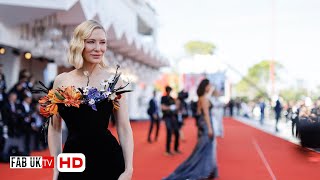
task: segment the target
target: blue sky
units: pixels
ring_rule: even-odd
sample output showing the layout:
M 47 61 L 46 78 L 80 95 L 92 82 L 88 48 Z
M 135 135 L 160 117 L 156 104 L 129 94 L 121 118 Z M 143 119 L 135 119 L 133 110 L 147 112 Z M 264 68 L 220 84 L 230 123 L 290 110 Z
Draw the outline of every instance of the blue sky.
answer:
M 320 1 L 314 0 L 274 0 L 275 6 L 272 5 L 272 0 L 170 0 L 150 0 L 158 13 L 159 26 L 157 40 L 160 51 L 166 56 L 171 59 L 175 59 L 185 55 L 183 45 L 190 40 L 200 40 L 212 42 L 217 46 L 216 56 L 237 68 L 242 74 L 246 73 L 248 67 L 262 60 L 274 58 L 285 66 L 285 72 L 287 78 L 296 79 L 304 79 L 310 87 L 316 84 L 320 84 L 320 71 L 318 71 L 320 58 Z M 231 78 L 234 82 L 238 82 L 237 74 L 232 74 Z M 272 26 L 272 7 L 274 7 L 274 26 Z

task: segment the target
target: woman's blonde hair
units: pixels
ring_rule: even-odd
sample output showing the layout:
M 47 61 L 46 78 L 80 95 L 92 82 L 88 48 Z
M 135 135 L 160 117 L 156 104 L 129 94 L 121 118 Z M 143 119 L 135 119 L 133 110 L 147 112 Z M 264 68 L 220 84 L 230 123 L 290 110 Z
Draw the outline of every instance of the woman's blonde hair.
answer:
M 78 25 L 75 29 L 73 33 L 73 35 L 70 41 L 70 44 L 68 54 L 68 59 L 69 63 L 75 67 L 76 69 L 80 69 L 83 65 L 83 61 L 84 61 L 82 54 L 85 45 L 84 41 L 90 36 L 93 30 L 98 29 L 102 29 L 104 32 L 105 30 L 101 24 L 94 20 L 87 20 Z M 105 57 L 103 55 L 103 58 L 100 64 L 101 67 L 105 67 L 107 66 Z

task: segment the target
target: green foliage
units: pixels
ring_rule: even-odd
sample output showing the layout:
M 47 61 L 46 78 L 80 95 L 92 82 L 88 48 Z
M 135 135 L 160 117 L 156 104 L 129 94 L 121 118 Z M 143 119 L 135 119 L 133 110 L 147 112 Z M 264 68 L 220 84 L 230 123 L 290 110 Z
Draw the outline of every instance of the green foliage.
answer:
M 287 102 L 288 101 L 295 100 L 293 101 L 299 100 L 306 96 L 308 94 L 308 90 L 305 88 L 288 88 L 290 89 L 285 89 L 280 91 L 280 96 L 284 98 Z
M 312 91 L 310 95 L 312 99 L 316 100 L 317 99 L 320 97 L 320 85 L 317 85 L 315 89 Z
M 208 42 L 198 41 L 188 41 L 184 46 L 186 52 L 192 55 L 197 54 L 204 54 L 202 55 L 209 54 L 213 54 L 213 53 L 216 48 L 214 44 Z
M 236 83 L 236 90 L 239 94 L 253 98 L 259 97 L 266 96 L 267 92 L 266 93 L 266 88 L 269 81 L 270 75 L 270 67 L 271 61 L 269 60 L 265 60 L 255 64 L 249 68 L 247 73 L 237 85 Z M 283 67 L 280 63 L 276 62 L 274 62 L 275 79 L 279 79 L 278 75 L 277 77 L 277 72 Z

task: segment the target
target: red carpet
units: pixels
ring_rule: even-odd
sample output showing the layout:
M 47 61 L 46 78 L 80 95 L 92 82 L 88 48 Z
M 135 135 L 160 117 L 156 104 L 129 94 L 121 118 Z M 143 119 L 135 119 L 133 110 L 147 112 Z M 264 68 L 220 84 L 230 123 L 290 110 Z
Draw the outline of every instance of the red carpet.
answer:
M 278 138 L 255 129 L 226 117 L 225 122 L 225 137 L 222 139 L 218 139 L 218 160 L 220 180 L 233 180 L 237 179 L 252 180 L 276 179 L 293 180 L 297 179 L 320 180 L 320 155 L 316 153 L 303 149 L 298 146 Z M 134 134 L 135 143 L 134 172 L 133 180 L 159 180 L 174 170 L 176 166 L 184 160 L 191 152 L 196 142 L 196 131 L 193 119 L 188 119 L 183 129 L 186 137 L 186 142 L 181 142 L 181 148 L 183 154 L 170 157 L 164 156 L 165 142 L 165 127 L 163 122 L 161 126 L 160 136 L 158 142 L 150 144 L 146 142 L 146 137 L 148 129 L 148 122 L 132 122 L 132 126 Z M 29 180 L 44 180 L 51 179 L 51 169 L 47 170 L 37 169 L 31 170 L 15 169 L 9 169 L 9 164 L 0 164 L 0 180 Z M 50 151 L 34 152 L 32 155 L 48 155 Z M 115 129 L 111 128 L 112 132 L 115 133 Z
M 218 152 L 218 157 L 221 179 L 233 179 L 260 180 L 265 179 L 304 180 L 315 180 L 320 179 L 320 154 L 315 153 L 302 148 L 296 145 L 276 137 L 265 133 L 236 121 L 226 118 L 225 121 L 225 126 L 226 136 L 219 141 Z

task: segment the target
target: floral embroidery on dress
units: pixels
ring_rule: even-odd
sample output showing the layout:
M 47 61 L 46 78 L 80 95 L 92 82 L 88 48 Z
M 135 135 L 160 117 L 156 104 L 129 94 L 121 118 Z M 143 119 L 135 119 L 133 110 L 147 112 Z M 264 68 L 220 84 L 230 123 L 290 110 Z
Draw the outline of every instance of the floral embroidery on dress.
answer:
M 115 75 L 110 77 L 109 79 L 105 80 L 100 83 L 101 87 L 99 90 L 97 88 L 88 86 L 81 88 L 76 88 L 73 86 L 64 87 L 50 90 L 44 86 L 42 82 L 39 83 L 44 87 L 32 91 L 35 93 L 40 92 L 44 92 L 48 94 L 42 97 L 38 102 L 40 103 L 40 114 L 47 118 L 52 116 L 58 113 L 58 104 L 63 104 L 68 107 L 75 107 L 79 108 L 81 104 L 86 104 L 90 106 L 93 110 L 97 111 L 96 104 L 106 99 L 109 101 L 112 101 L 114 110 L 118 110 L 120 108 L 118 99 L 121 99 L 121 94 L 128 92 L 131 92 L 131 90 L 124 90 L 129 84 L 129 82 L 123 86 L 116 88 L 115 87 L 120 78 L 121 74 L 122 73 L 118 73 L 119 66 L 118 65 Z

